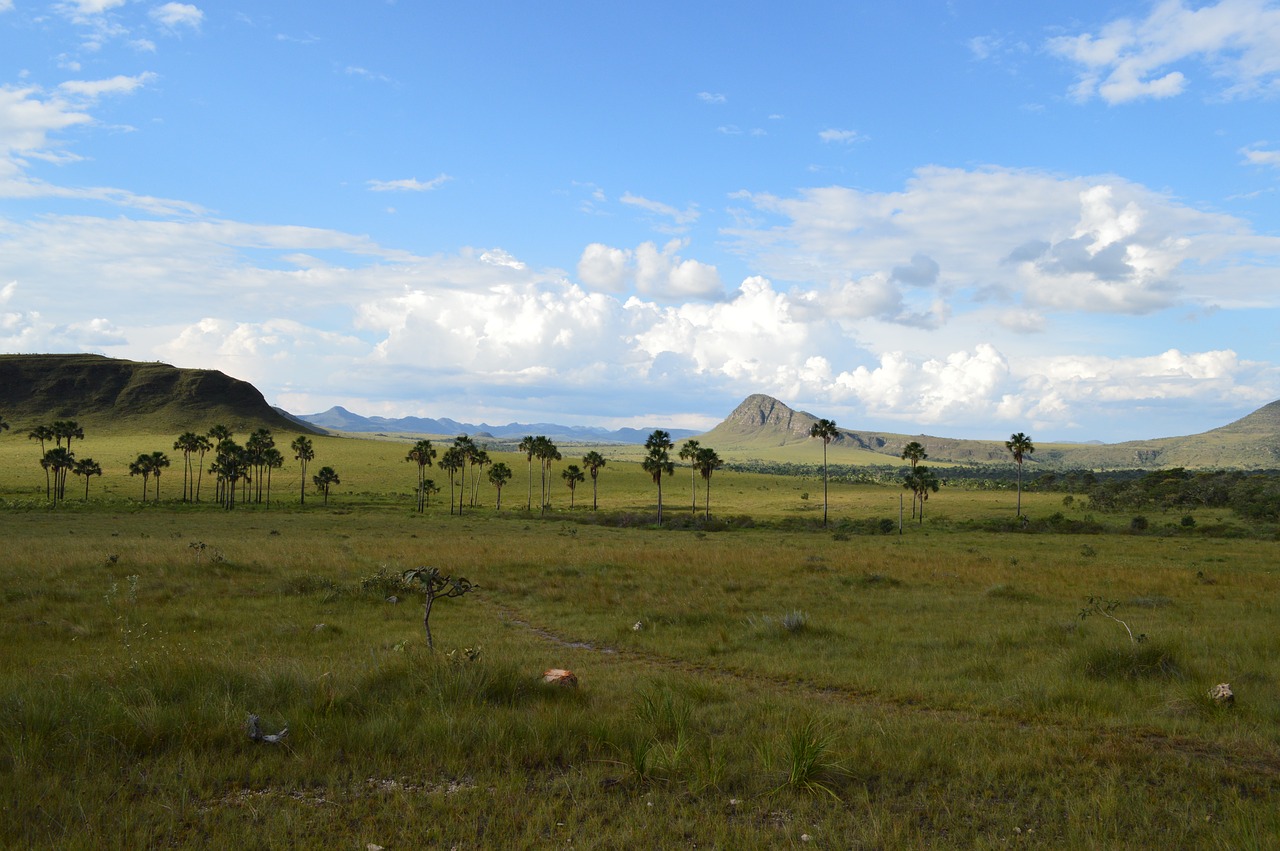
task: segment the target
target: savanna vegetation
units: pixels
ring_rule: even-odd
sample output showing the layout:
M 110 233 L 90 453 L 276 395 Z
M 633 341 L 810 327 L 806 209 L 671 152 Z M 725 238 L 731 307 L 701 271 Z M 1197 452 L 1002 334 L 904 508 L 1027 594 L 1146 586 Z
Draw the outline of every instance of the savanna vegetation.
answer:
M 789 847 L 1269 848 L 1280 835 L 1280 670 L 1275 517 L 1197 494 L 1266 489 L 1247 474 L 1152 474 L 1023 480 L 1019 497 L 1012 456 L 998 485 L 913 457 L 878 479 L 848 480 L 813 441 L 811 463 L 782 473 L 656 435 L 646 449 L 555 446 L 532 439 L 511 453 L 456 441 L 351 440 L 251 425 L 202 445 L 172 433 L 85 428 L 70 451 L 100 466 L 90 491 L 52 495 L 56 477 L 26 423 L 0 433 L 0 588 L 4 593 L 0 632 L 0 845 L 7 847 Z M 543 684 L 546 668 L 572 669 L 577 689 Z M 171 463 L 130 477 L 130 465 L 159 452 Z M 246 452 L 221 469 L 217 447 L 228 440 Z M 248 447 L 258 427 L 257 450 L 292 447 L 258 463 Z M 1217 683 L 1231 683 L 1233 703 L 1209 698 Z M 591 476 L 592 500 L 575 492 Z

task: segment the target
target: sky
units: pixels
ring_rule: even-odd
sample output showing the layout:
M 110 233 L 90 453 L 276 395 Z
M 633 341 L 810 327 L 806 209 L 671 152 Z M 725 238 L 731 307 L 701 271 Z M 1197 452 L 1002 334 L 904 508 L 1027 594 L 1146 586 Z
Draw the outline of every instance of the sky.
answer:
M 654 2 L 158 2 L 154 0 L 0 0 L 0 353 L 82 352 L 216 370 L 253 382 L 273 404 L 304 415 L 340 405 L 361 414 L 624 427 L 712 428 L 749 394 L 764 393 L 848 428 L 995 440 L 1022 431 L 1039 440 L 1125 440 L 1200 433 L 1280 397 L 1280 0 L 1016 2 L 1009 0 Z

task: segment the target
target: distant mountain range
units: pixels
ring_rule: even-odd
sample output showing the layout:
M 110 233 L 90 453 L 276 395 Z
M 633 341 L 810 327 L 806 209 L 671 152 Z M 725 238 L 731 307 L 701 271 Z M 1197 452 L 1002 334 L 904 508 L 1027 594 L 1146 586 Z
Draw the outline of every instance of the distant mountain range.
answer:
M 529 435 L 544 435 L 561 444 L 642 444 L 653 429 L 608 429 L 547 423 L 471 424 L 450 419 L 362 417 L 338 406 L 317 414 L 297 416 L 270 406 L 255 386 L 213 370 L 180 369 L 166 364 L 137 362 L 86 354 L 0 355 L 0 413 L 16 434 L 58 419 L 73 419 L 96 430 L 176 435 L 187 430 L 203 433 L 217 423 L 241 433 L 264 427 L 283 432 L 324 431 L 397 437 L 466 435 L 493 440 L 495 449 Z M 1116 443 L 1036 443 L 1036 452 L 1026 459 L 1030 467 L 1100 469 L 1141 468 L 1280 468 L 1280 404 L 1277 400 L 1236 421 L 1201 434 Z M 809 433 L 818 418 L 767 395 L 750 395 L 715 428 L 702 434 L 686 429 L 667 429 L 675 442 L 694 437 L 727 457 L 813 464 L 822 457 Z M 887 464 L 900 462 L 902 447 L 913 440 L 923 444 L 932 463 L 1009 463 L 1003 439 L 965 440 L 920 434 L 908 435 L 843 427 L 828 448 L 831 464 Z
M 504 425 L 476 424 L 461 422 L 447 418 L 438 419 L 415 417 L 388 418 L 375 416 L 367 417 L 356 414 L 339 405 L 319 413 L 297 415 L 298 419 L 325 430 L 342 432 L 391 435 L 422 435 L 451 437 L 461 434 L 504 441 L 518 441 L 526 435 L 541 435 L 562 443 L 598 443 L 643 444 L 655 428 L 643 429 L 626 428 L 613 430 L 583 426 L 571 426 L 549 423 L 511 423 Z M 673 440 L 683 440 L 698 433 L 692 430 L 667 428 Z

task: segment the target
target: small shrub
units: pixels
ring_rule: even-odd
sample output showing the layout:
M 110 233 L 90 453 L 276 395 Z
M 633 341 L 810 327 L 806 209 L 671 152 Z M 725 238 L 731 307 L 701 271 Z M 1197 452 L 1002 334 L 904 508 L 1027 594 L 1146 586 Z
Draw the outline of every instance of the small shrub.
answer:
M 1193 528 L 1196 524 L 1195 518 L 1189 514 L 1182 517 L 1180 523 L 1183 528 Z
M 1149 528 L 1149 523 L 1146 517 L 1140 515 L 1132 518 L 1129 527 L 1131 532 L 1135 532 L 1137 533 L 1144 532 Z
M 1096 645 L 1087 649 L 1083 654 L 1082 665 L 1085 674 L 1093 679 L 1106 680 L 1171 679 L 1181 677 L 1181 666 L 1172 647 L 1158 642 L 1146 641 L 1138 644 L 1117 646 L 1113 644 Z

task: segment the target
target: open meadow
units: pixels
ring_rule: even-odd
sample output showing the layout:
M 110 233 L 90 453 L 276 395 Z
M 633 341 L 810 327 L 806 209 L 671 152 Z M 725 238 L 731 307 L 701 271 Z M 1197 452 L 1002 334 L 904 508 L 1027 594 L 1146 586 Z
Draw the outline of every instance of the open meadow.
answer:
M 929 498 L 925 522 L 898 527 L 900 488 L 832 483 L 829 528 L 822 528 L 822 479 L 717 471 L 711 480 L 711 523 L 693 518 L 688 466 L 663 481 L 664 526 L 656 526 L 654 482 L 621 449 L 601 472 L 596 513 L 589 478 L 571 495 L 558 473 L 585 450 L 562 446 L 548 512 L 528 511 L 526 456 L 494 453 L 515 471 L 498 512 L 487 482 L 461 517 L 450 515 L 444 474 L 427 471 L 445 490 L 417 514 L 405 442 L 315 438 L 315 465 L 332 464 L 342 478 L 324 506 L 312 487 L 299 506 L 300 471 L 291 457 L 273 480 L 273 505 L 213 506 L 206 475 L 202 505 L 182 505 L 181 457 L 161 435 L 93 435 L 75 450 L 102 462 L 103 477 L 69 482 L 65 502 L 49 507 L 35 444 L 9 433 L 0 440 L 0 643 L 0 846 L 17 847 L 421 848 L 824 847 L 1273 848 L 1280 839 L 1280 612 L 1276 531 L 1206 511 L 1193 527 L 1159 514 L 1137 535 L 1128 515 L 1092 515 L 1084 499 L 1065 506 L 1061 494 L 1023 493 L 1027 527 L 1014 522 L 1013 492 L 944 488 Z M 427 649 L 422 594 L 401 584 L 402 572 L 422 565 L 476 583 L 472 594 L 434 601 Z M 135 454 L 161 449 L 171 456 L 158 503 L 142 504 L 142 482 L 125 471 Z M 245 726 L 251 714 L 266 734 L 289 730 L 280 744 L 251 740 Z M 547 668 L 572 669 L 578 688 L 542 684 Z M 1220 706 L 1207 692 L 1229 682 L 1236 701 Z M 1088 517 L 1088 534 L 1056 532 Z

